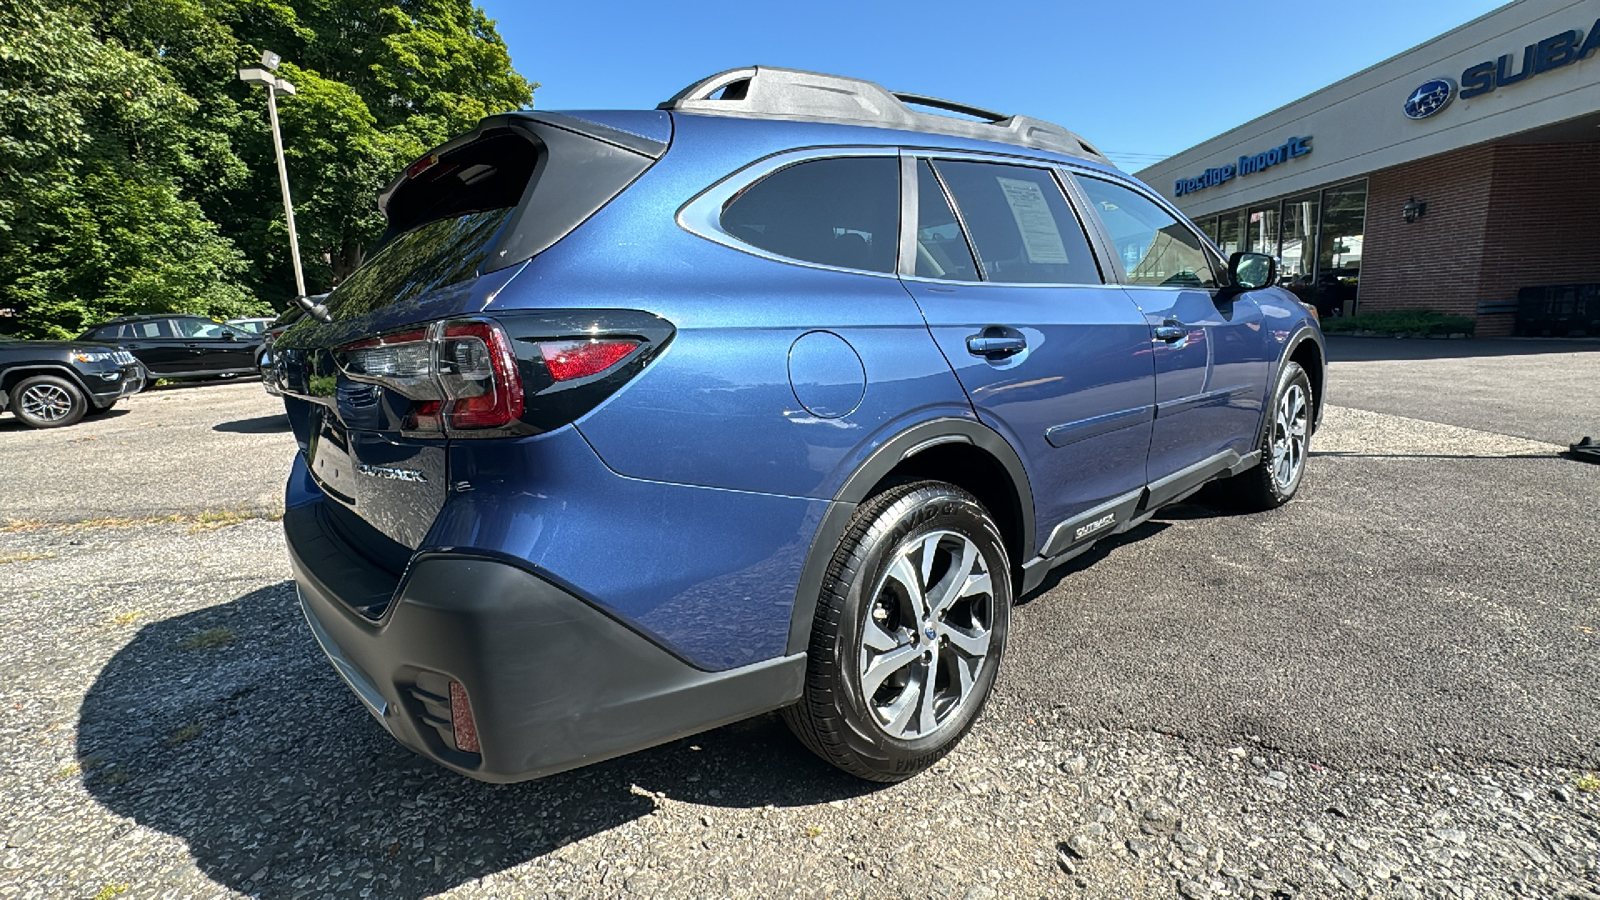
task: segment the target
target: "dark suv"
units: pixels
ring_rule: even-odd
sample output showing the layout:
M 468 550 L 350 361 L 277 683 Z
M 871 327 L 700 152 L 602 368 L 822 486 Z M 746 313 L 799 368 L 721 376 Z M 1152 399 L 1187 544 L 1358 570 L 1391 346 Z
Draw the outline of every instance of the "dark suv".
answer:
M 754 67 L 713 75 L 651 111 L 499 114 L 421 158 L 379 197 L 389 232 L 365 265 L 276 340 L 273 366 L 300 449 L 288 482 L 284 526 L 304 612 L 317 641 L 370 712 L 400 741 L 449 768 L 491 782 L 535 778 L 777 708 L 807 747 L 850 773 L 886 782 L 909 777 L 940 759 L 971 726 L 997 678 L 1013 599 L 1039 585 L 1049 570 L 1212 482 L 1242 505 L 1262 510 L 1286 503 L 1300 487 L 1324 386 L 1323 339 L 1312 313 L 1275 282 L 1276 260 L 1252 253 L 1226 258 L 1173 207 L 1065 128 L 825 75 Z
M 0 412 L 9 409 L 23 424 L 36 428 L 60 427 L 75 424 L 87 415 L 109 410 L 116 401 L 141 390 L 145 383 L 138 363 L 128 352 L 91 343 L 50 341 L 0 340 Z
M 258 373 L 263 341 L 262 335 L 236 328 L 199 315 L 141 315 L 118 318 L 91 328 L 80 339 L 108 343 L 131 352 L 153 378 L 185 378 L 250 375 Z

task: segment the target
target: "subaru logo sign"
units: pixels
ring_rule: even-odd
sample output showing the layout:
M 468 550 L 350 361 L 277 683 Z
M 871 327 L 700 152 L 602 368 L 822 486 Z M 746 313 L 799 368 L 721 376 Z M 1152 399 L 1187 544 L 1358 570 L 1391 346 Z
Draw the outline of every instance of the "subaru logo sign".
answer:
M 1404 115 L 1415 120 L 1424 119 L 1438 112 L 1450 103 L 1456 92 L 1455 83 L 1449 79 L 1441 78 L 1428 81 L 1417 88 L 1406 100 L 1403 107 Z

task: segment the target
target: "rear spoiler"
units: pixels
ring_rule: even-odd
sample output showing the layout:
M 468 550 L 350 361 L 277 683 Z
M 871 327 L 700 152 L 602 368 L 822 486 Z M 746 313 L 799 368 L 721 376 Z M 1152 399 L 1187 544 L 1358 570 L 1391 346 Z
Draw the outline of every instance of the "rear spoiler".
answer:
M 431 205 L 421 204 L 420 209 L 407 209 L 407 190 L 433 167 L 475 145 L 515 135 L 526 140 L 537 157 L 514 212 L 491 253 L 485 273 L 523 262 L 554 244 L 617 195 L 666 152 L 668 144 L 583 119 L 546 112 L 515 112 L 486 117 L 471 131 L 444 143 L 415 160 L 378 195 L 378 208 L 389 221 L 389 228 L 377 246 L 381 247 L 396 236 L 426 221 Z M 529 201 L 536 189 L 540 191 L 537 208 Z M 582 171 L 582 177 L 562 177 L 566 171 Z

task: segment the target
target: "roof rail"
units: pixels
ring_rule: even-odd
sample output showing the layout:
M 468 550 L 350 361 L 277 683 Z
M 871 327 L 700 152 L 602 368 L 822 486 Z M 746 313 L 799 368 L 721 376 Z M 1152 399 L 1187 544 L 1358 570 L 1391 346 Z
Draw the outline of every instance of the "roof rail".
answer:
M 1008 115 L 952 101 L 912 94 L 891 92 L 873 82 L 846 77 L 766 66 L 751 66 L 724 71 L 694 83 L 659 105 L 658 109 L 720 115 L 859 124 L 1001 142 L 1083 158 L 1111 165 L 1105 156 L 1073 132 L 1052 123 L 1022 115 Z M 913 110 L 914 105 L 972 117 L 977 121 Z

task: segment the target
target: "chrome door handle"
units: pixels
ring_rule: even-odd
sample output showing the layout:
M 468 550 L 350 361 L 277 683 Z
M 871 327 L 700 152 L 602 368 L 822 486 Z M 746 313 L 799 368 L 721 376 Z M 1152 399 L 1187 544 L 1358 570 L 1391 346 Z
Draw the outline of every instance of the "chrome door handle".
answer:
M 1154 333 L 1156 339 L 1169 344 L 1180 341 L 1187 337 L 1189 333 L 1188 329 L 1181 325 L 1169 320 L 1168 322 L 1156 327 Z
M 991 326 L 980 333 L 966 337 L 966 345 L 969 353 L 991 359 L 1005 358 L 1021 352 L 1027 348 L 1026 337 L 1012 329 L 996 326 Z

